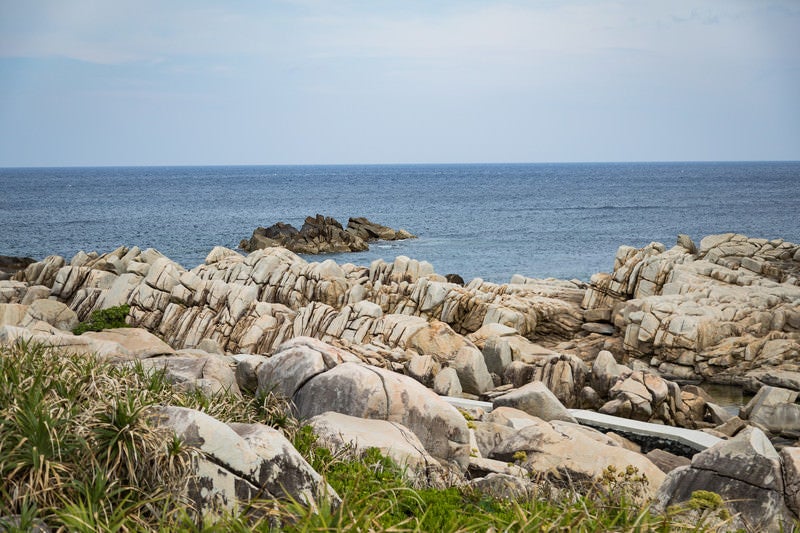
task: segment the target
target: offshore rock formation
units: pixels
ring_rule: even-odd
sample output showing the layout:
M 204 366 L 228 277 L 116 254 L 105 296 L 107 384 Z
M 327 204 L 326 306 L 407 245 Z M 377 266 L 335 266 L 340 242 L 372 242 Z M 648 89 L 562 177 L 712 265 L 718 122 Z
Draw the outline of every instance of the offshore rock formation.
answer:
M 300 230 L 287 223 L 279 222 L 268 228 L 260 227 L 255 230 L 250 239 L 241 241 L 240 248 L 248 252 L 271 247 L 282 247 L 301 254 L 318 254 L 363 251 L 368 249 L 368 243 L 377 240 L 401 240 L 416 237 L 403 229 L 396 230 L 374 223 L 363 217 L 350 218 L 346 229 L 335 219 L 317 214 L 316 217 L 307 217 Z
M 25 268 L 30 264 L 35 263 L 34 259 L 26 257 L 19 257 L 0 255 L 0 280 L 10 279 L 16 272 Z

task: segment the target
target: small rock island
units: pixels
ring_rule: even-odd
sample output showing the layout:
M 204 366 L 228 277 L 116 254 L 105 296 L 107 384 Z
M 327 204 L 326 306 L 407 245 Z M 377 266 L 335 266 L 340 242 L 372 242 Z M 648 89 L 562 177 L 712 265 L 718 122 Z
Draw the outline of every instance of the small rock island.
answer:
M 349 218 L 346 229 L 334 218 L 318 214 L 314 217 L 308 216 L 300 230 L 289 224 L 279 222 L 267 228 L 259 227 L 254 231 L 250 239 L 241 241 L 239 247 L 248 252 L 273 247 L 283 247 L 295 253 L 316 255 L 320 254 L 364 251 L 369 249 L 368 242 L 379 240 L 391 241 L 417 238 L 404 229 L 396 230 L 370 221 L 365 217 Z

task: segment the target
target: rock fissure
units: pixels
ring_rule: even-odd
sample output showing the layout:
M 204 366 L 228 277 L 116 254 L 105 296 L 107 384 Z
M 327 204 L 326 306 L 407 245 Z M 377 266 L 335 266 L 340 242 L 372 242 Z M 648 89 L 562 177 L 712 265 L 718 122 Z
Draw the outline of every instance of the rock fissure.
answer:
M 385 414 L 385 420 L 391 422 L 390 418 L 391 410 L 390 395 L 384 376 L 380 372 L 376 372 L 374 369 L 369 366 L 365 365 L 370 371 L 377 375 L 381 382 L 385 398 L 386 411 Z
M 692 465 L 691 468 L 695 470 L 703 471 L 712 473 L 716 476 L 742 483 L 759 489 L 768 491 L 773 492 L 777 494 L 783 494 L 778 491 L 772 488 L 760 485 L 755 484 L 745 480 L 733 477 L 729 475 L 724 474 L 712 469 Z

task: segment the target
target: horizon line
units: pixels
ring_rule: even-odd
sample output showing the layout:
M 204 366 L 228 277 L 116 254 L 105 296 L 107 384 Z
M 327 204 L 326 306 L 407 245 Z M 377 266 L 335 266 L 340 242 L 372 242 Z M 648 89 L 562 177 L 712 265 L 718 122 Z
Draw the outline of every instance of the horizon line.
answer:
M 66 165 L 22 165 L 0 166 L 3 170 L 32 169 L 67 169 L 90 168 L 203 168 L 242 167 L 305 167 L 388 166 L 468 166 L 491 165 L 552 165 L 556 164 L 569 165 L 592 164 L 600 165 L 607 164 L 638 164 L 729 163 L 799 163 L 800 159 L 768 159 L 716 160 L 712 159 L 704 160 L 660 160 L 596 161 L 538 161 L 482 162 L 394 162 L 372 163 L 241 163 L 227 164 L 223 163 L 205 164 L 190 164 L 186 163 L 170 164 L 145 163 L 141 164 L 112 164 L 86 165 L 82 164 Z

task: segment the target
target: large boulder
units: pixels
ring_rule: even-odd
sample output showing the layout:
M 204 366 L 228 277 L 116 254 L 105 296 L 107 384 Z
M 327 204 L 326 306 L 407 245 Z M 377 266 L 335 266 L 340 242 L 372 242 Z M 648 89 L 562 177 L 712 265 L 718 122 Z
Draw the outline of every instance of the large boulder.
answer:
M 791 531 L 794 517 L 785 502 L 783 475 L 780 457 L 764 433 L 757 428 L 749 427 L 732 439 L 723 441 L 695 455 L 690 466 L 680 467 L 670 472 L 655 497 L 654 508 L 655 512 L 662 512 L 672 505 L 688 501 L 694 491 L 701 490 L 714 492 L 720 495 L 734 518 L 730 525 L 732 529 L 740 528 L 750 531 Z
M 312 378 L 344 362 L 359 362 L 358 358 L 352 354 L 310 337 L 296 337 L 280 345 L 275 353 L 260 365 L 257 372 L 258 380 L 258 394 L 265 394 L 271 392 L 288 399 L 292 398 L 299 389 Z
M 476 348 L 465 346 L 456 354 L 451 366 L 456 370 L 463 392 L 479 395 L 494 388 L 494 382 L 488 370 L 482 353 Z
M 10 326 L 0 326 L 0 344 L 9 345 L 18 342 L 29 342 L 38 343 L 58 350 L 65 354 L 93 355 L 103 359 L 131 359 L 130 355 L 124 347 L 114 342 L 66 333 L 43 321 L 35 321 L 26 327 Z
M 294 394 L 293 399 L 298 416 L 302 418 L 310 418 L 328 411 L 334 411 L 351 416 L 397 422 L 409 428 L 419 439 L 427 451 L 437 459 L 455 463 L 465 469 L 469 458 L 469 435 L 464 418 L 455 408 L 444 401 L 436 394 L 411 378 L 383 369 L 362 364 L 347 362 L 312 377 Z
M 234 372 L 224 357 L 205 353 L 196 350 L 179 352 L 176 356 L 155 357 L 142 360 L 139 363 L 147 373 L 156 373 L 163 372 L 165 379 L 172 383 L 182 390 L 188 391 L 197 390 L 209 396 L 224 393 L 230 393 L 238 396 L 241 395 Z
M 542 420 L 534 420 L 532 424 L 523 427 L 497 445 L 490 454 L 491 458 L 504 461 L 515 461 L 530 472 L 545 476 L 554 481 L 573 484 L 587 483 L 592 484 L 599 482 L 610 467 L 623 473 L 629 465 L 636 469 L 638 475 L 647 478 L 642 484 L 643 493 L 651 495 L 659 488 L 664 479 L 664 473 L 644 456 L 620 446 L 615 442 L 601 434 L 576 425 L 557 422 L 552 424 Z
M 758 392 L 741 410 L 741 414 L 747 417 L 749 422 L 773 433 L 795 438 L 800 437 L 800 405 L 794 403 L 798 396 L 798 391 L 769 386 L 764 386 Z
M 170 428 L 185 444 L 197 448 L 201 454 L 194 463 L 194 475 L 188 489 L 188 495 L 200 512 L 215 511 L 217 506 L 232 510 L 240 509 L 252 498 L 290 498 L 307 505 L 316 506 L 321 498 L 329 498 L 336 503 L 340 501 L 337 494 L 307 462 L 280 432 L 260 424 L 226 424 L 202 412 L 182 407 L 167 406 L 159 409 L 152 417 L 160 426 Z
M 440 464 L 429 454 L 413 432 L 401 424 L 384 420 L 368 419 L 355 417 L 331 411 L 313 417 L 307 421 L 324 446 L 337 452 L 349 448 L 356 453 L 371 448 L 378 448 L 384 456 L 389 457 L 402 467 L 407 467 L 412 474 Z

